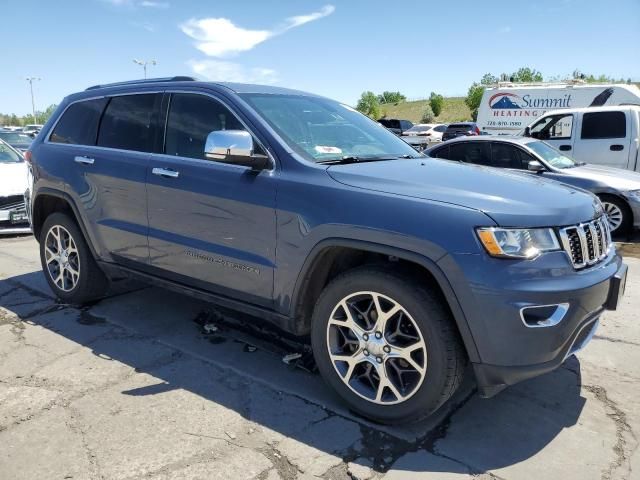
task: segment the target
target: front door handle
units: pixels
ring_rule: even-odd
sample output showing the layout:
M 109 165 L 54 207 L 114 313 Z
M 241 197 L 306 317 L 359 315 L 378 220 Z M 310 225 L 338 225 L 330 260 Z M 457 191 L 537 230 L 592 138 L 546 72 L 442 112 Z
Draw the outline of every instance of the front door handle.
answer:
M 564 144 L 566 145 L 561 145 L 559 146 L 559 150 L 564 151 L 570 151 L 572 149 L 571 145 L 568 145 Z
M 610 150 L 613 151 L 622 151 L 624 148 L 624 146 L 619 144 L 614 144 L 610 146 Z
M 85 156 L 75 156 L 73 160 L 77 163 L 83 164 L 90 165 L 94 164 L 95 160 L 96 159 Z
M 160 176 L 167 178 L 178 178 L 179 176 L 179 172 L 174 170 L 162 168 L 153 168 L 152 170 L 152 174 Z

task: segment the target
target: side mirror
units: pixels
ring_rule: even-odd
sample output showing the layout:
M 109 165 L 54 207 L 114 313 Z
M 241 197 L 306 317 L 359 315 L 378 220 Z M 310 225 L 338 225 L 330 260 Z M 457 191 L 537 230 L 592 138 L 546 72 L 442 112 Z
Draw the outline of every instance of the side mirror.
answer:
M 524 136 L 526 137 L 530 137 L 531 135 L 531 131 L 530 127 L 526 126 L 524 130 Z
M 208 134 L 205 144 L 204 153 L 206 158 L 220 162 L 241 165 L 249 167 L 254 171 L 260 171 L 268 168 L 270 163 L 268 155 L 256 154 L 254 151 L 255 148 L 253 138 L 250 133 L 244 130 L 218 130 Z
M 528 162 L 528 170 L 534 172 L 541 173 L 546 170 L 544 166 L 538 161 L 537 160 L 533 160 Z

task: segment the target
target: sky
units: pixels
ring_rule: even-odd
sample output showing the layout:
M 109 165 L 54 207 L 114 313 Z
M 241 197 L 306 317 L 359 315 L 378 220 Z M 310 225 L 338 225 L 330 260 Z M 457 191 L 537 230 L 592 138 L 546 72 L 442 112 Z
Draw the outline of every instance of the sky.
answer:
M 409 98 L 424 98 L 433 90 L 446 96 L 465 95 L 470 84 L 486 73 L 511 72 L 522 66 L 534 67 L 546 76 L 570 75 L 573 70 L 640 80 L 640 0 L 569 0 L 497 1 L 459 0 L 455 2 L 408 0 L 401 2 L 365 0 L 0 0 L 4 47 L 0 59 L 0 112 L 21 115 L 32 112 L 27 76 L 42 78 L 34 83 L 36 109 L 42 110 L 69 94 L 95 84 L 142 78 L 143 70 L 132 59 L 157 61 L 157 65 L 148 67 L 150 77 L 189 75 L 209 80 L 270 84 L 310 91 L 354 105 L 363 91 L 399 90 Z

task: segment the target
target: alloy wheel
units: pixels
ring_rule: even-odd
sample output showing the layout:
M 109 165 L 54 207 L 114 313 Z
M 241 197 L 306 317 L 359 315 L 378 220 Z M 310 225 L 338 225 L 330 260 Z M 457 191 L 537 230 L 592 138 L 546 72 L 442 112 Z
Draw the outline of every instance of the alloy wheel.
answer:
M 618 206 L 613 203 L 608 202 L 604 201 L 606 202 L 602 202 L 607 217 L 611 232 L 615 232 L 622 224 L 624 219 L 624 215 L 622 211 Z
M 54 225 L 49 230 L 46 235 L 44 248 L 46 264 L 48 273 L 54 284 L 61 290 L 67 292 L 72 290 L 77 286 L 80 276 L 80 260 L 78 250 L 75 242 L 68 230 L 59 225 Z
M 327 345 L 332 365 L 342 380 L 354 393 L 371 402 L 384 405 L 401 403 L 411 397 L 418 389 L 425 378 L 427 366 L 427 354 L 426 345 L 419 328 L 415 321 L 402 305 L 389 297 L 373 291 L 364 291 L 351 294 L 343 299 L 334 307 L 327 326 Z

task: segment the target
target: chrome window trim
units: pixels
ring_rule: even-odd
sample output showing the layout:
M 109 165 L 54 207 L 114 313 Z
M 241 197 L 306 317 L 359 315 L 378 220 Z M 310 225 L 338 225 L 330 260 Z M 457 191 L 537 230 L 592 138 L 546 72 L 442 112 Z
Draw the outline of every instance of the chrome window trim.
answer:
M 151 90 L 149 91 L 142 91 L 119 93 L 107 95 L 98 95 L 75 100 L 67 105 L 61 114 L 56 119 L 52 126 L 48 130 L 43 143 L 47 144 L 56 145 L 81 146 L 84 147 L 99 147 L 96 145 L 88 145 L 68 143 L 52 142 L 50 141 L 50 137 L 58 123 L 70 107 L 75 104 L 87 101 L 95 100 L 99 99 L 142 94 L 153 94 L 164 93 L 164 90 Z M 101 147 L 105 149 L 109 147 Z M 122 150 L 120 149 L 112 149 L 115 150 Z M 129 151 L 128 149 L 123 151 Z M 103 110 L 102 114 L 104 114 Z
M 267 154 L 271 164 L 271 168 L 266 170 L 273 173 L 277 168 L 277 163 L 274 156 L 249 126 L 243 121 L 229 104 L 217 95 L 210 92 L 167 88 L 169 89 L 125 92 L 105 95 L 98 95 L 75 100 L 68 104 L 49 129 L 43 143 L 50 145 L 74 146 L 78 147 L 98 149 L 102 149 L 110 151 L 142 154 L 166 157 L 173 159 L 183 159 L 200 161 L 210 163 L 232 166 L 246 171 L 249 167 L 222 162 L 218 162 L 214 160 L 196 159 L 188 157 L 169 155 L 164 153 L 144 152 L 133 150 L 120 149 L 95 145 L 88 145 L 67 143 L 51 142 L 50 137 L 58 123 L 70 107 L 75 104 L 86 101 L 123 96 L 146 94 L 167 94 L 180 93 L 207 96 L 221 103 L 245 128 L 250 133 L 254 139 Z M 171 104 L 171 100 L 168 102 L 163 129 L 163 136 L 162 149 L 165 149 L 166 134 Z
M 168 94 L 172 94 L 176 93 L 198 95 L 209 97 L 220 103 L 243 125 L 247 132 L 251 134 L 253 138 L 266 153 L 271 163 L 271 168 L 266 170 L 270 172 L 276 170 L 277 163 L 274 157 L 270 151 L 259 138 L 243 119 L 235 112 L 233 107 L 227 102 L 214 93 L 208 92 L 180 89 L 175 89 L 167 88 L 164 92 Z M 211 160 L 199 159 L 195 159 L 188 157 L 169 155 L 163 152 L 162 154 L 154 154 L 166 156 L 170 158 L 185 158 L 189 160 L 201 160 L 205 162 L 236 166 L 245 170 L 250 167 Z M 166 135 L 171 105 L 173 99 L 171 98 L 167 106 L 167 110 L 165 124 L 163 139 L 163 151 L 165 148 Z

